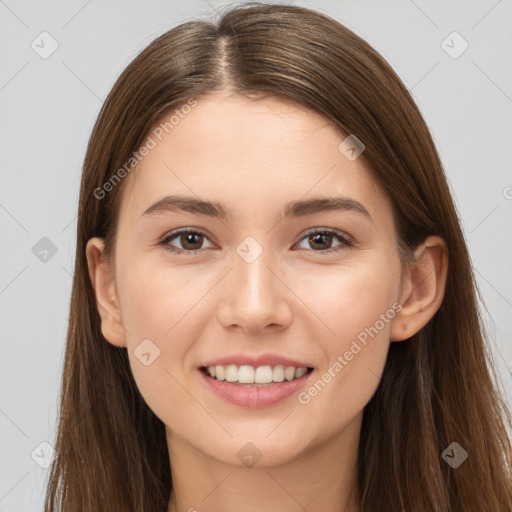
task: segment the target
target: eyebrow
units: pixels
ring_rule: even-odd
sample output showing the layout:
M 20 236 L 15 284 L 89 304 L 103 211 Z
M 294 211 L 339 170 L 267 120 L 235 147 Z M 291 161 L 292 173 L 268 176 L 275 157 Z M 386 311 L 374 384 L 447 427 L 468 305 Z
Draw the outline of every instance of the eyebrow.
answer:
M 221 203 L 215 202 L 205 201 L 192 197 L 177 195 L 171 195 L 161 199 L 148 208 L 143 212 L 142 217 L 167 212 L 185 211 L 190 213 L 209 216 L 223 220 L 227 220 L 232 217 L 231 211 Z M 359 202 L 351 198 L 343 196 L 336 197 L 326 197 L 300 201 L 290 202 L 285 205 L 283 215 L 285 218 L 306 216 L 326 211 L 343 211 L 359 213 L 366 217 L 373 223 L 372 217 L 366 208 Z

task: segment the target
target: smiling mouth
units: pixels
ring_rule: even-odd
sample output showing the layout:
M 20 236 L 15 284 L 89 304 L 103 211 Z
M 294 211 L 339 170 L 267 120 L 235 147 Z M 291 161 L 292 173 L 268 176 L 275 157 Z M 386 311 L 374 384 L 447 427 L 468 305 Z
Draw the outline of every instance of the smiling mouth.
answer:
M 218 365 L 206 367 L 202 366 L 199 370 L 212 379 L 219 381 L 225 381 L 231 384 L 250 387 L 266 387 L 275 385 L 284 382 L 290 382 L 301 378 L 310 374 L 314 369 L 310 367 L 298 367 L 279 365 L 267 365 L 258 367 L 254 367 L 247 365 Z

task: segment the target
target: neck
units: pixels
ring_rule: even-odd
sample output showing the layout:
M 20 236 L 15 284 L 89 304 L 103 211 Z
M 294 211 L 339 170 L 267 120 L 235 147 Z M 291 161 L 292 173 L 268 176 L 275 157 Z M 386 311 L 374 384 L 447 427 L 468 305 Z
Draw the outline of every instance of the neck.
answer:
M 235 466 L 226 464 L 199 451 L 169 430 L 167 434 L 173 486 L 167 512 L 227 512 L 273 510 L 288 512 L 300 510 L 330 512 L 359 512 L 357 501 L 357 460 L 361 415 L 335 437 L 312 447 L 283 464 L 265 467 L 258 464 L 253 467 Z

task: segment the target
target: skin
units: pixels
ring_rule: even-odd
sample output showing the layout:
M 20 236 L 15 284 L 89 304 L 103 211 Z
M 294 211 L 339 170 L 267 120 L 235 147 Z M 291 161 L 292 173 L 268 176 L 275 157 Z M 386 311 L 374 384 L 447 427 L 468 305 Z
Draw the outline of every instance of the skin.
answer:
M 406 340 L 430 321 L 443 300 L 447 268 L 446 246 L 441 238 L 431 236 L 415 249 L 416 263 L 402 274 L 396 242 L 391 202 L 360 157 L 351 162 L 337 149 L 345 135 L 325 118 L 297 104 L 270 97 L 254 101 L 224 92 L 198 98 L 198 103 L 125 179 L 114 262 L 110 265 L 102 258 L 103 242 L 98 238 L 90 239 L 86 251 L 104 337 L 115 346 L 126 347 L 136 384 L 150 408 L 166 424 L 173 483 L 169 511 L 205 510 L 215 512 L 276 510 L 289 511 L 357 512 L 355 489 L 357 453 L 363 410 L 379 385 L 390 343 Z M 309 380 L 316 381 L 349 349 L 354 339 L 397 302 L 403 307 L 308 404 L 299 403 L 295 394 L 277 405 L 254 410 L 229 404 L 210 391 L 199 377 L 196 369 L 209 359 L 234 354 L 272 352 L 303 361 L 316 368 Z M 227 221 L 188 212 L 167 212 L 141 216 L 147 208 L 170 193 L 224 203 L 234 216 Z M 340 195 L 362 202 L 373 220 L 353 211 L 328 211 L 295 218 L 281 218 L 285 202 Z M 200 248 L 197 255 L 172 253 L 158 242 L 177 228 L 197 228 L 206 235 L 187 243 L 187 237 L 177 237 L 167 244 L 182 250 Z M 311 228 L 339 230 L 356 240 L 356 246 L 346 247 L 338 239 L 310 242 L 305 232 Z M 141 342 L 149 337 L 161 354 L 147 367 L 133 353 Z M 235 251 L 248 235 L 254 238 L 264 251 L 250 264 Z M 249 441 L 263 454 L 255 465 L 247 468 L 236 454 Z M 317 253 L 328 248 L 341 249 L 321 256 Z

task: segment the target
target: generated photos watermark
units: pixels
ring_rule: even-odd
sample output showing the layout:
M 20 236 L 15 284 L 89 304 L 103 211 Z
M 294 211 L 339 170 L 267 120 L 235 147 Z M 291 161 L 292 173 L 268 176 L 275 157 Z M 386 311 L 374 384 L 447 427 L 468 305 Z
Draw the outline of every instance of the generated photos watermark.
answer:
M 313 398 L 319 394 L 349 363 L 368 344 L 368 336 L 372 339 L 395 317 L 397 313 L 401 311 L 402 306 L 399 302 L 395 302 L 384 314 L 380 314 L 379 319 L 371 326 L 366 328 L 358 334 L 357 339 L 353 340 L 348 350 L 345 351 L 343 355 L 338 355 L 335 362 L 306 390 L 299 393 L 297 397 L 300 404 L 305 405 L 309 404 Z
M 106 197 L 107 193 L 112 191 L 119 182 L 137 166 L 150 151 L 156 147 L 159 142 L 179 124 L 181 120 L 185 118 L 198 103 L 195 98 L 190 98 L 187 102 L 169 116 L 166 121 L 161 122 L 157 127 L 152 130 L 151 134 L 147 137 L 145 142 L 132 155 L 102 186 L 94 189 L 93 194 L 96 199 L 100 200 Z

